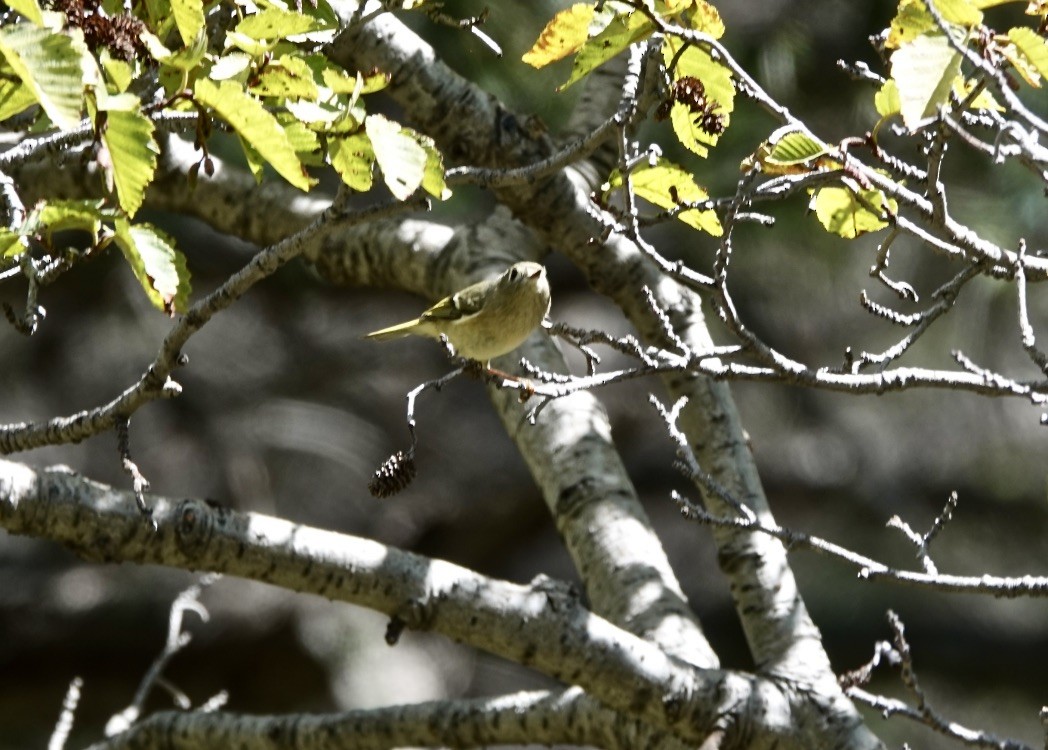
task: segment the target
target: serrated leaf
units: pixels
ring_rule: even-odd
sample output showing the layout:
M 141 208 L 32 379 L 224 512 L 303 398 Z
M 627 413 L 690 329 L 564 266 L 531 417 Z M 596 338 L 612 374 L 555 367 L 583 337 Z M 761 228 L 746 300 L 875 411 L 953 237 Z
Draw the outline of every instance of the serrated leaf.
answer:
M 853 239 L 863 234 L 885 228 L 889 224 L 878 213 L 874 213 L 863 204 L 852 190 L 841 187 L 826 187 L 818 190 L 814 196 L 810 207 L 814 210 L 820 222 L 827 231 L 848 239 Z M 877 190 L 862 190 L 862 199 L 876 209 L 884 209 L 886 204 L 891 213 L 897 212 L 897 203 L 892 200 L 885 201 L 885 195 Z
M 187 310 L 190 291 L 190 276 L 183 254 L 177 250 L 172 238 L 150 224 L 132 224 L 126 220 L 120 219 L 115 222 L 115 241 L 121 250 L 151 302 L 159 309 L 170 314 Z
M 1008 36 L 1010 40 L 1041 76 L 1048 76 L 1048 45 L 1045 40 L 1031 29 L 1023 27 L 1009 29 Z
M 204 23 L 203 0 L 170 0 L 173 16 L 184 45 L 188 47 L 203 29 Z
M 536 68 L 540 68 L 575 52 L 585 43 L 589 36 L 589 26 L 593 19 L 594 11 L 592 4 L 579 3 L 557 13 L 547 24 L 532 47 L 522 57 L 523 62 Z
M 32 90 L 17 79 L 13 80 L 5 77 L 0 77 L 0 122 L 21 113 L 36 103 L 37 99 Z
M 419 188 L 422 182 L 427 161 L 427 153 L 408 129 L 380 115 L 369 115 L 365 120 L 365 131 L 371 142 L 377 162 L 382 172 L 385 183 L 397 200 L 405 200 Z
M 328 139 L 328 150 L 330 163 L 347 186 L 359 192 L 366 192 L 373 187 L 373 169 L 375 162 L 375 154 L 370 141 L 366 134 L 358 133 L 344 138 L 333 137 Z
M 785 134 L 775 142 L 766 162 L 781 165 L 790 165 L 811 161 L 830 152 L 830 147 L 801 131 L 793 131 Z
M 42 10 L 40 6 L 36 0 L 5 0 L 7 5 L 30 21 L 38 26 L 44 26 L 44 20 Z
M 70 37 L 25 23 L 19 23 L 0 29 L 0 52 L 21 81 L 28 86 L 50 119 L 61 129 L 70 129 L 79 124 L 83 105 L 84 78 L 85 74 L 81 64 L 81 56 Z
M 688 203 L 694 203 L 706 200 L 709 196 L 708 192 L 696 184 L 690 173 L 665 159 L 660 159 L 655 166 L 645 166 L 631 172 L 631 182 L 636 195 L 663 209 L 673 209 Z M 723 231 L 716 213 L 711 210 L 688 209 L 676 215 L 678 219 L 688 225 L 715 236 L 721 236 Z M 624 186 L 622 175 L 616 170 L 605 186 L 605 193 Z
M 713 60 L 707 52 L 693 45 L 678 54 L 682 44 L 679 39 L 667 38 L 663 45 L 663 55 L 667 64 L 675 60 L 675 65 L 672 72 L 675 79 L 690 77 L 701 80 L 708 101 L 716 103 L 714 111 L 722 117 L 724 128 L 730 123 L 730 114 L 734 108 L 735 89 L 730 70 L 721 63 Z M 676 102 L 671 109 L 670 118 L 674 132 L 681 144 L 701 157 L 707 157 L 709 146 L 715 146 L 721 134 L 710 133 L 703 129 L 690 108 L 682 103 Z
M 431 138 L 425 135 L 417 134 L 418 139 L 427 156 L 421 187 L 429 194 L 440 200 L 448 200 L 453 192 L 446 186 L 444 165 L 442 155 Z
M 125 92 L 133 78 L 133 70 L 131 65 L 123 60 L 113 58 L 107 49 L 103 49 L 99 57 L 107 85 L 107 91 L 112 94 Z
M 939 106 L 947 101 L 955 79 L 960 71 L 961 57 L 946 37 L 922 35 L 902 46 L 891 55 L 891 69 L 899 94 L 901 115 L 906 126 L 912 130 L 921 120 L 933 114 Z
M 265 160 L 258 151 L 249 143 L 242 136 L 238 135 L 237 138 L 242 148 L 249 171 L 255 179 L 256 183 L 261 184 L 264 174 L 265 164 Z
M 640 12 L 630 11 L 615 14 L 604 29 L 584 43 L 576 55 L 570 76 L 557 90 L 561 92 L 585 76 L 591 71 L 617 55 L 633 43 L 650 35 L 654 29 L 652 22 Z
M 242 51 L 255 58 L 259 58 L 271 52 L 277 45 L 280 40 L 272 40 L 260 41 L 234 31 L 229 31 L 226 35 L 226 46 L 233 46 Z
M 72 230 L 88 232 L 96 238 L 102 221 L 115 218 L 114 209 L 103 209 L 103 201 L 97 199 L 85 200 L 50 200 L 40 206 L 37 212 L 37 220 L 40 226 L 45 228 L 50 232 L 68 231 Z
M 304 60 L 300 57 L 289 55 L 282 55 L 270 61 L 261 72 L 256 83 L 251 88 L 251 93 L 260 96 L 270 96 L 284 98 L 315 100 L 319 95 L 318 87 L 314 81 L 313 72 Z
M 365 76 L 359 73 L 354 76 L 332 65 L 328 64 L 321 68 L 321 79 L 324 85 L 335 93 L 354 94 L 358 96 L 370 94 L 385 89 L 391 80 L 389 74 L 378 72 Z
M 897 86 L 894 80 L 888 78 L 875 95 L 874 102 L 876 111 L 884 118 L 900 113 L 901 109 L 901 103 Z
M 285 111 L 276 113 L 278 121 L 285 131 L 292 146 L 302 162 L 308 166 L 319 166 L 323 164 L 320 142 L 317 134 L 296 118 L 290 113 Z
M 941 31 L 925 5 L 925 0 L 901 0 L 896 14 L 891 23 L 885 45 L 888 49 L 896 49 L 922 35 L 941 35 Z M 935 0 L 936 7 L 947 23 L 956 27 L 971 28 L 981 23 L 982 13 L 967 0 Z
M 716 8 L 704 0 L 698 0 L 688 16 L 688 25 L 691 29 L 707 34 L 716 39 L 723 36 L 725 29 L 722 19 Z
M 259 100 L 247 94 L 241 85 L 233 81 L 214 82 L 207 79 L 200 79 L 195 84 L 193 97 L 199 104 L 212 108 L 220 118 L 226 122 L 268 162 L 287 182 L 306 191 L 316 182 L 307 174 L 285 132 L 275 117 L 266 110 Z
M 305 14 L 292 11 L 288 11 L 273 7 L 262 10 L 255 14 L 248 16 L 235 26 L 235 33 L 257 41 L 264 40 L 284 39 L 290 36 L 333 28 L 330 24 Z
M 154 126 L 150 119 L 136 111 L 109 111 L 106 116 L 106 124 L 102 134 L 102 140 L 107 148 L 119 205 L 132 218 L 143 202 L 146 189 L 153 179 L 160 150 L 153 138 Z

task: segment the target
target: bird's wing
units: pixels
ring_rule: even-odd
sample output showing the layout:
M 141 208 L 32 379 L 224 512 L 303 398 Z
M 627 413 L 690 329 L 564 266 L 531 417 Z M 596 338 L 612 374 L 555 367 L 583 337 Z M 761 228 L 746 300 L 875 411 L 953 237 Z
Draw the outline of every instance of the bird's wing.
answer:
M 460 291 L 441 300 L 423 313 L 421 318 L 425 320 L 431 320 L 435 322 L 446 321 L 457 321 L 475 314 L 482 309 L 489 288 L 495 281 L 483 281 Z

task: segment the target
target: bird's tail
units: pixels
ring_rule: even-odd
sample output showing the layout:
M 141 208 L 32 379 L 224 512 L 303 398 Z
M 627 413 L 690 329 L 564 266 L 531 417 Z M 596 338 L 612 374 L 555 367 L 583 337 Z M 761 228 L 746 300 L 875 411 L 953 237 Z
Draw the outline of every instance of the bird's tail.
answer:
M 364 338 L 374 339 L 380 341 L 404 337 L 413 333 L 418 323 L 416 319 L 365 334 Z

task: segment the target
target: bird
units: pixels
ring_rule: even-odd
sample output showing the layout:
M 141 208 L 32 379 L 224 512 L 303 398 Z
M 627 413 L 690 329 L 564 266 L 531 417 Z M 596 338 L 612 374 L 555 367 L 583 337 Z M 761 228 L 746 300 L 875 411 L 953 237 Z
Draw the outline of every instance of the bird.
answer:
M 545 318 L 551 306 L 551 295 L 545 267 L 537 262 L 524 261 L 513 264 L 500 275 L 471 285 L 441 300 L 414 319 L 369 333 L 364 337 L 380 341 L 412 335 L 419 335 L 439 339 L 443 336 L 459 356 L 480 362 L 490 369 L 490 360 L 516 349 Z

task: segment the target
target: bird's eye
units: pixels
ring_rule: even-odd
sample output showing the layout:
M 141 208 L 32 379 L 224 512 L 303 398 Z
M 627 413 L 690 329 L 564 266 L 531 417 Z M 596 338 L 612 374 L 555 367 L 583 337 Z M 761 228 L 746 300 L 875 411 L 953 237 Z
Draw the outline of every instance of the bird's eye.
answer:
M 515 268 L 511 268 L 509 272 L 508 277 L 509 281 L 514 282 L 519 278 L 520 272 Z

